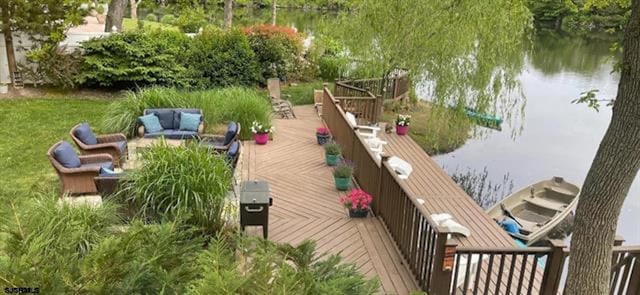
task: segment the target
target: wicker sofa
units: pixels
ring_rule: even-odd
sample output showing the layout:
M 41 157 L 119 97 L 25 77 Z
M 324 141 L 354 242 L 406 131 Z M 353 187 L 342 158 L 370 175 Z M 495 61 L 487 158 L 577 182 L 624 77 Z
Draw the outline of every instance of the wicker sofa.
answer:
M 57 152 L 62 145 L 66 145 L 70 146 L 66 141 L 59 141 L 48 150 L 47 155 L 60 180 L 61 186 L 61 191 L 64 193 L 75 194 L 96 193 L 97 189 L 93 179 L 99 175 L 102 168 L 113 168 L 113 157 L 108 154 L 103 154 L 83 155 L 79 156 L 80 167 L 66 167 L 59 161 Z
M 112 134 L 95 136 L 96 141 L 89 143 L 84 142 L 81 134 L 87 132 L 87 130 L 92 133 L 87 123 L 80 123 L 72 128 L 70 132 L 70 136 L 73 140 L 80 151 L 80 153 L 84 155 L 101 154 L 108 154 L 112 156 L 115 167 L 122 167 L 122 165 L 126 159 L 128 154 L 127 140 L 125 135 L 121 133 Z
M 197 138 L 204 132 L 204 123 L 201 109 L 168 108 L 158 108 L 154 109 L 144 109 L 144 115 L 153 114 L 157 116 L 163 129 L 162 131 L 151 133 L 147 132 L 141 122 L 138 122 L 138 136 L 147 138 L 164 137 L 168 139 L 190 139 Z M 182 112 L 201 115 L 200 122 L 197 132 L 193 131 L 180 130 L 180 117 Z

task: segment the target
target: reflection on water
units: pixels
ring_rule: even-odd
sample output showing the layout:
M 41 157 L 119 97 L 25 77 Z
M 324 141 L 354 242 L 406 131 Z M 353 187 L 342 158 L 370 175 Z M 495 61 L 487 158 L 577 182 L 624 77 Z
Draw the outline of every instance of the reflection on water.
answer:
M 508 129 L 501 132 L 490 131 L 486 137 L 470 140 L 460 149 L 449 154 L 436 157 L 437 161 L 451 172 L 457 169 L 481 169 L 486 166 L 492 176 L 498 178 L 509 172 L 517 188 L 554 176 L 562 176 L 574 183 L 581 184 L 584 180 L 600 141 L 606 130 L 611 116 L 611 109 L 602 107 L 599 113 L 582 105 L 576 105 L 569 103 L 585 90 L 598 89 L 602 98 L 614 98 L 617 91 L 618 74 L 610 74 L 614 61 L 609 49 L 610 41 L 589 41 L 573 38 L 542 35 L 537 37 L 531 51 L 527 53 L 525 69 L 520 77 L 527 100 L 522 132 L 515 138 L 511 138 Z M 633 228 L 640 221 L 640 217 L 631 213 L 640 211 L 640 181 L 636 179 L 624 206 L 617 232 L 624 236 L 628 242 L 640 243 L 640 232 Z

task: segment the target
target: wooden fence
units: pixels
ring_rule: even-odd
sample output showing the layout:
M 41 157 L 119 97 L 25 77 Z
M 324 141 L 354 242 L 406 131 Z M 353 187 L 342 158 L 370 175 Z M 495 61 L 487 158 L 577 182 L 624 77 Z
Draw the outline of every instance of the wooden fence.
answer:
M 366 91 L 370 92 L 375 96 L 381 96 L 385 99 L 401 100 L 407 98 L 410 90 L 410 81 L 407 72 L 399 72 L 386 79 L 382 78 L 351 80 L 345 80 L 336 82 L 336 84 L 347 85 Z M 335 95 L 338 96 L 343 96 L 340 89 L 336 88 Z
M 495 249 L 460 247 L 447 239 L 449 233 L 434 222 L 426 210 L 409 191 L 388 164 L 386 155 L 379 160 L 371 152 L 357 130 L 348 123 L 341 101 L 325 86 L 323 92 L 322 116 L 335 141 L 342 146 L 344 158 L 353 162 L 355 167 L 354 176 L 359 186 L 373 196 L 372 210 L 385 226 L 394 241 L 404 260 L 403 263 L 408 266 L 421 289 L 432 295 L 451 294 L 556 294 L 563 289 L 561 282 L 569 252 L 562 242 L 552 241 L 552 247 L 538 247 Z M 614 249 L 614 253 L 611 274 L 611 294 L 624 295 L 640 295 L 640 246 L 630 247 L 617 245 Z

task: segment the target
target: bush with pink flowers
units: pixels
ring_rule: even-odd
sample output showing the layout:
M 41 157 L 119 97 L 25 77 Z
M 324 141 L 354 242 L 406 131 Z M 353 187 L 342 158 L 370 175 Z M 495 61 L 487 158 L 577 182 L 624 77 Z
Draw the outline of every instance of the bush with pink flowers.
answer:
M 365 211 L 369 209 L 372 201 L 374 198 L 363 190 L 359 189 L 355 189 L 351 191 L 350 190 L 349 194 L 340 198 L 340 203 L 347 208 L 354 211 Z

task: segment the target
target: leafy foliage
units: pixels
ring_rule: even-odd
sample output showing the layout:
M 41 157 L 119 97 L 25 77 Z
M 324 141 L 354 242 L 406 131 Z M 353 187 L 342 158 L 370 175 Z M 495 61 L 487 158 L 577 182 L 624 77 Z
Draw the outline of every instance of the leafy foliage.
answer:
M 255 121 L 271 123 L 271 106 L 263 94 L 254 90 L 243 88 L 230 88 L 189 92 L 175 89 L 158 87 L 143 89 L 137 92 L 128 92 L 125 99 L 119 100 L 109 105 L 103 121 L 103 127 L 108 132 L 122 132 L 131 136 L 135 136 L 137 118 L 142 115 L 144 109 L 165 107 L 170 108 L 199 108 L 203 110 L 204 119 L 207 127 L 231 121 L 239 122 L 242 126 L 241 134 L 242 138 L 247 139 L 252 135 L 249 126 Z
M 137 216 L 149 221 L 158 222 L 162 220 L 168 220 L 173 221 L 184 220 L 186 224 L 199 229 L 205 234 L 212 235 L 223 228 L 224 222 L 222 215 L 227 193 L 231 187 L 232 173 L 228 164 L 222 156 L 212 156 L 211 151 L 205 147 L 194 144 L 190 144 L 184 147 L 173 147 L 163 142 L 145 151 L 140 155 L 141 167 L 127 175 L 129 181 L 125 182 L 123 189 L 119 193 L 126 203 L 137 212 Z
M 24 65 L 19 65 L 20 70 L 26 78 L 35 83 L 46 83 L 55 87 L 66 88 L 74 88 L 76 85 L 76 77 L 80 74 L 80 70 L 82 62 L 82 58 L 80 52 L 76 50 L 72 52 L 66 52 L 66 47 L 59 47 L 55 45 L 44 44 L 39 48 L 32 50 L 27 53 L 27 58 L 28 64 Z
M 182 32 L 187 33 L 198 33 L 199 29 L 205 27 L 207 23 L 205 12 L 202 8 L 189 7 L 180 11 L 179 17 L 175 20 L 175 24 L 179 27 Z
M 276 77 L 282 80 L 286 80 L 292 77 L 295 72 L 301 67 L 300 61 L 302 53 L 302 40 L 300 35 L 291 28 L 271 25 L 258 25 L 250 27 L 244 28 L 244 33 L 248 36 L 251 47 L 255 53 L 262 70 L 262 74 L 265 78 L 272 77 Z
M 247 38 L 241 33 L 237 31 L 223 32 L 217 29 L 208 28 L 194 38 L 193 43 L 188 54 L 188 66 L 197 86 L 201 88 L 210 88 L 218 86 L 247 85 L 252 85 L 256 84 L 262 80 L 261 72 L 254 52 L 251 47 Z
M 324 144 L 325 153 L 329 155 L 340 155 L 341 153 L 341 147 L 337 144 L 334 143 Z
M 129 87 L 151 85 L 174 85 L 185 86 L 188 82 L 186 76 L 187 70 L 181 61 L 181 57 L 188 46 L 189 38 L 182 33 L 169 31 L 156 31 L 148 33 L 140 31 L 112 34 L 106 37 L 88 40 L 81 44 L 84 51 L 84 59 L 81 73 L 78 78 L 79 83 L 91 85 L 106 86 L 119 86 Z
M 334 168 L 333 172 L 333 176 L 337 178 L 351 178 L 354 169 L 352 164 L 342 161 Z

